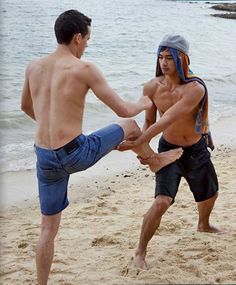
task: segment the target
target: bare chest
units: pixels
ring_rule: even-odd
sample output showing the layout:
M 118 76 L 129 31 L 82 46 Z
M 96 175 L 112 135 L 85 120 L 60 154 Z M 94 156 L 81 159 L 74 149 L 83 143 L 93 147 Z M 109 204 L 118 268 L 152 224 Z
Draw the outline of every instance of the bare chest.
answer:
M 161 114 L 165 113 L 166 111 L 174 105 L 180 100 L 181 100 L 184 95 L 184 93 L 183 88 L 177 88 L 174 90 L 169 90 L 166 88 L 158 88 L 155 93 L 153 97 L 153 101 L 157 108 Z

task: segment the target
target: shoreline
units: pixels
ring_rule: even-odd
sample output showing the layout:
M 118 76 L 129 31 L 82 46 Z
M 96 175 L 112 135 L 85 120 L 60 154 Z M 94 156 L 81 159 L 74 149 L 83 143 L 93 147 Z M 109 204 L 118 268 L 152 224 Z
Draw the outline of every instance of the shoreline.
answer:
M 228 19 L 236 19 L 236 3 L 221 3 L 211 6 L 211 10 L 212 9 L 219 11 L 223 11 L 224 13 L 211 14 L 211 16 L 216 17 L 218 17 Z M 225 13 L 228 12 L 230 13 Z
M 140 165 L 134 153 L 130 151 L 124 152 L 113 151 L 91 168 L 85 171 L 71 175 L 69 183 L 69 189 L 73 188 L 74 184 L 81 185 L 83 189 L 83 185 L 93 181 L 97 182 L 95 184 L 101 183 L 109 177 L 118 175 L 123 176 L 127 173 L 135 171 L 141 168 L 148 169 L 148 167 Z M 37 182 L 35 170 L 31 170 L 6 172 L 0 174 L 1 198 L 0 203 L 1 211 L 4 211 L 12 206 L 18 206 L 26 207 L 34 201 L 38 201 Z M 228 117 L 216 122 L 210 126 L 215 148 L 213 152 L 211 152 L 213 158 L 223 151 L 232 149 L 235 150 L 236 146 L 236 135 L 234 130 L 235 128 L 236 116 Z M 78 198 L 83 200 L 98 193 L 89 190 L 84 192 L 80 190 L 76 193 L 69 191 L 69 198 L 73 201 Z M 151 147 L 155 150 L 158 140 L 160 136 L 159 136 L 151 141 Z
M 13 171 L 2 173 L 0 175 L 0 184 L 1 189 L 0 209 L 1 207 L 0 213 L 14 206 L 28 207 L 26 206 L 33 201 L 38 200 L 37 180 L 36 175 L 36 169 L 31 170 Z M 130 152 L 122 152 L 114 151 L 105 157 L 101 159 L 98 163 L 91 168 L 85 171 L 73 174 L 70 177 L 68 189 L 72 188 L 74 184 L 78 184 L 83 188 L 85 183 L 86 184 L 94 180 L 94 183 L 99 183 L 96 181 L 101 181 L 109 177 L 118 175 L 125 171 L 131 171 L 139 167 L 139 164 L 134 153 Z M 83 190 L 81 193 L 78 193 L 78 198 L 81 197 L 84 199 L 91 196 L 92 192 L 89 196 L 88 190 L 85 194 Z M 69 190 L 68 194 L 70 198 L 75 199 L 74 194 L 77 198 L 77 195 L 72 193 L 72 196 Z M 125 161 L 125 168 L 124 170 L 124 164 L 121 162 Z

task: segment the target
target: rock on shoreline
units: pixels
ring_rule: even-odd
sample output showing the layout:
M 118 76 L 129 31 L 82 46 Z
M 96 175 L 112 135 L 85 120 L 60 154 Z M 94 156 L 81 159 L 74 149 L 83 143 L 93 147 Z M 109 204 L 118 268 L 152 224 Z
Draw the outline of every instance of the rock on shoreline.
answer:
M 222 4 L 218 4 L 211 7 L 213 9 L 223 11 L 231 12 L 232 13 L 216 14 L 212 14 L 212 16 L 217 17 L 219 17 L 229 19 L 236 19 L 236 3 L 220 3 Z
M 220 3 L 222 4 L 218 4 L 211 7 L 212 8 L 216 10 L 219 10 L 231 12 L 236 12 L 236 3 Z
M 229 19 L 236 19 L 236 13 L 225 13 L 223 14 L 211 14 L 212 16 L 217 17 Z

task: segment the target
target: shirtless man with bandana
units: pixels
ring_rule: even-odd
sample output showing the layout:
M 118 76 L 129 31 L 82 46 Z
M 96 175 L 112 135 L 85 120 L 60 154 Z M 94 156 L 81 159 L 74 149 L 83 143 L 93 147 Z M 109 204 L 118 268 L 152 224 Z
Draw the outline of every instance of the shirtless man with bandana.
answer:
M 166 35 L 161 42 L 158 49 L 157 68 L 156 77 L 145 84 L 143 93 L 152 100 L 153 104 L 152 108 L 146 110 L 146 117 L 142 135 L 136 141 L 127 141 L 119 146 L 119 150 L 124 150 L 131 149 L 150 141 L 154 137 L 162 132 L 162 136 L 159 141 L 158 153 L 182 147 L 183 151 L 183 155 L 177 160 L 156 172 L 155 200 L 145 216 L 143 221 L 138 248 L 135 253 L 134 263 L 138 268 L 147 269 L 147 265 L 145 260 L 148 242 L 150 241 L 160 224 L 162 216 L 173 203 L 178 190 L 181 177 L 185 178 L 193 195 L 198 207 L 199 219 L 197 227 L 198 231 L 211 232 L 215 233 L 221 230 L 209 224 L 209 218 L 218 194 L 218 182 L 214 167 L 210 159 L 210 153 L 207 148 L 208 146 L 213 148 L 209 135 L 207 115 L 208 107 L 207 89 L 203 81 L 199 78 L 193 75 L 189 69 L 189 59 L 188 54 L 189 44 L 181 35 Z M 153 158 L 146 159 L 140 158 L 141 162 L 144 164 L 152 163 Z M 161 118 L 156 122 L 157 110 Z

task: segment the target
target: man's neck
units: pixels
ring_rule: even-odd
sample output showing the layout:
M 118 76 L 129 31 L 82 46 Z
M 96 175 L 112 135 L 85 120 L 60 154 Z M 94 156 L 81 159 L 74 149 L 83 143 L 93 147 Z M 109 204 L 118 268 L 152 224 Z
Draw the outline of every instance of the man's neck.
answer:
M 181 81 L 178 75 L 179 74 L 176 74 L 172 76 L 168 75 L 164 75 L 163 79 L 161 80 L 162 84 L 163 84 L 172 89 L 173 88 L 178 87 L 176 86 L 180 85 L 180 81 Z
M 75 50 L 72 45 L 58 44 L 57 48 L 55 52 L 56 53 L 62 55 L 71 55 L 76 56 L 76 54 Z

